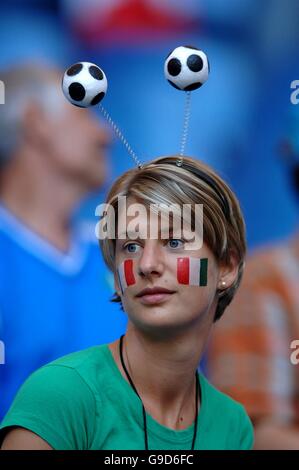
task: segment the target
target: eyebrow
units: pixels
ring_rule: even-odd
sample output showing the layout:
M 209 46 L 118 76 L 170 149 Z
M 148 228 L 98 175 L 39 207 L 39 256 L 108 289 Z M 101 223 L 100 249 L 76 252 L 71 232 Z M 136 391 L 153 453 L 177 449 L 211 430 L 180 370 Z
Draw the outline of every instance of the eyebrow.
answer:
M 138 236 L 136 236 L 136 232 L 135 231 L 131 231 L 127 232 L 128 231 L 123 231 L 118 235 L 117 239 L 121 239 L 124 240 L 129 238 L 130 239 L 142 239 Z M 172 235 L 174 231 L 173 225 L 174 224 L 170 223 L 168 229 L 166 228 L 162 230 L 161 231 L 161 227 L 159 227 L 158 233 L 160 236 L 165 233 L 166 234 Z
M 136 238 L 136 232 L 131 231 L 131 232 L 124 231 L 122 232 L 118 235 L 118 239 L 135 238 Z M 139 238 L 138 236 L 137 238 Z

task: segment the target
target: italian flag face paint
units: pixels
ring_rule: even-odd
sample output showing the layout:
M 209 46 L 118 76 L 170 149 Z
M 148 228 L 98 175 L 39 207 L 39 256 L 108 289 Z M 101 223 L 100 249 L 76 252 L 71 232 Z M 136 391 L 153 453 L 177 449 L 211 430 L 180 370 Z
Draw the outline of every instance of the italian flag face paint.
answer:
M 119 266 L 117 270 L 118 278 L 120 286 L 123 295 L 125 289 L 129 286 L 135 284 L 135 278 L 133 270 L 133 262 L 132 258 L 127 260 L 123 261 Z
M 206 258 L 182 257 L 177 259 L 177 277 L 178 283 L 187 285 L 200 286 L 207 286 L 208 259 Z

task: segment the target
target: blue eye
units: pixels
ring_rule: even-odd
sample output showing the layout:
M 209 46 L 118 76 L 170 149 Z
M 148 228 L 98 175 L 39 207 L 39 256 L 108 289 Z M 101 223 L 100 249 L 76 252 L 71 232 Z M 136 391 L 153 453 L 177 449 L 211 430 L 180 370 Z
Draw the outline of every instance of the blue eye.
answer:
M 139 245 L 135 243 L 128 243 L 128 244 L 124 246 L 124 250 L 130 253 L 134 253 L 137 252 L 137 249 L 133 249 L 139 247 Z
M 178 239 L 171 239 L 168 241 L 170 248 L 179 248 L 183 247 L 184 243 L 182 240 Z M 179 244 L 180 242 L 180 246 Z

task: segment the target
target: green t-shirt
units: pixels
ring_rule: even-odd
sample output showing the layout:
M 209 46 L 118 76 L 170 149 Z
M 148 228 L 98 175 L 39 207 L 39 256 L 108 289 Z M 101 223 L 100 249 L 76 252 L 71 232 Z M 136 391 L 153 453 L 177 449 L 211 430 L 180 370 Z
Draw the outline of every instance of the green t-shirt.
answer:
M 144 449 L 143 415 L 141 402 L 128 382 L 124 379 L 115 362 L 108 345 L 100 345 L 65 356 L 39 369 L 30 376 L 20 389 L 9 411 L 0 426 L 0 442 L 2 442 L 8 426 L 20 426 L 37 434 L 53 448 L 59 450 L 140 450 Z M 242 405 L 217 390 L 200 374 L 200 381 L 202 397 L 198 420 L 198 426 L 195 449 L 251 449 L 253 444 L 253 427 Z M 194 424 L 183 430 L 173 430 L 162 425 L 147 414 L 148 445 L 150 450 L 191 450 Z

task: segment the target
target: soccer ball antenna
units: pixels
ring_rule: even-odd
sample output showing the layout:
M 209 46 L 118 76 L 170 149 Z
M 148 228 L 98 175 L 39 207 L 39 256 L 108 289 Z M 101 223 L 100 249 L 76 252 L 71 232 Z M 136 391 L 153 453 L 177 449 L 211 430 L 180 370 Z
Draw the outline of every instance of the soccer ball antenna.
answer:
M 63 92 L 67 100 L 73 105 L 84 108 L 91 107 L 99 104 L 99 108 L 117 136 L 122 142 L 138 168 L 142 168 L 143 165 L 133 150 L 125 137 L 101 103 L 107 92 L 108 82 L 104 71 L 94 63 L 86 62 L 81 61 L 71 66 L 64 73 L 62 81 L 62 86 Z M 189 126 L 191 95 L 191 91 L 195 90 L 202 86 L 208 78 L 210 69 L 208 58 L 202 50 L 189 46 L 181 46 L 174 49 L 167 57 L 164 64 L 164 74 L 169 83 L 175 88 L 186 92 L 186 97 L 183 128 L 181 143 L 180 156 L 175 164 L 182 166 Z
M 179 46 L 169 53 L 164 64 L 164 75 L 168 82 L 176 89 L 186 92 L 186 96 L 182 136 L 181 140 L 180 157 L 176 163 L 178 166 L 182 166 L 188 134 L 191 106 L 191 91 L 198 89 L 207 81 L 210 70 L 209 62 L 206 54 L 201 50 L 192 46 Z
M 100 67 L 95 64 L 88 62 L 78 62 L 67 69 L 63 75 L 62 84 L 62 88 L 64 95 L 69 102 L 74 105 L 82 108 L 86 108 L 94 106 L 98 104 L 101 111 L 105 118 L 109 123 L 115 133 L 124 145 L 130 155 L 138 167 L 141 168 L 142 164 L 126 139 L 120 129 L 112 119 L 108 112 L 100 102 L 105 96 L 107 91 L 108 83 L 105 73 Z

